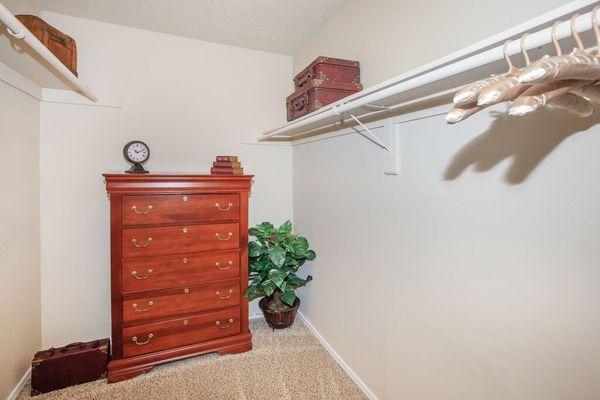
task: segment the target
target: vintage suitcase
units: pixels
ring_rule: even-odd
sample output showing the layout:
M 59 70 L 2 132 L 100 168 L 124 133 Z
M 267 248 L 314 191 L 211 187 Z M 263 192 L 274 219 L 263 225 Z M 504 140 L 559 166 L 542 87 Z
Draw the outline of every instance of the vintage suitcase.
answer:
M 61 348 L 54 348 L 36 353 L 32 362 L 31 385 L 31 396 L 52 391 L 74 385 L 92 381 L 105 377 L 110 354 L 110 339 L 101 339 L 85 343 L 81 342 L 70 344 Z
M 350 83 L 340 83 L 334 84 L 330 82 L 316 83 L 312 82 L 305 90 L 301 89 L 286 98 L 287 115 L 287 120 L 291 121 L 329 104 L 333 103 L 357 92 L 363 88 L 360 84 Z
M 356 61 L 346 60 L 320 56 L 307 67 L 295 76 L 294 80 L 296 92 L 301 89 L 305 90 L 309 87 L 319 85 L 326 82 L 332 85 L 345 84 L 351 84 L 360 85 L 360 64 Z
M 46 47 L 68 68 L 77 76 L 77 50 L 75 40 L 47 23 L 39 17 L 31 15 L 17 15 L 16 18 Z

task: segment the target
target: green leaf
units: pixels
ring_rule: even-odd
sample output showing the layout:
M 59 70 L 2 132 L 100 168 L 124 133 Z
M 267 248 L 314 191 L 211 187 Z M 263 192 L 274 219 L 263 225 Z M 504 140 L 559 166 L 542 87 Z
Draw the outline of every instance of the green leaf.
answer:
M 310 261 L 314 260 L 316 257 L 316 253 L 312 250 L 308 250 L 308 252 L 306 254 L 306 259 Z
M 282 283 L 283 283 L 286 277 L 286 274 L 281 271 L 276 270 L 272 270 L 269 274 L 269 278 L 276 286 L 280 287 Z
M 271 267 L 271 263 L 269 259 L 265 260 L 260 260 L 252 262 L 249 266 L 251 272 L 259 272 L 269 271 L 267 270 Z
M 283 302 L 291 307 L 294 303 L 296 298 L 296 295 L 293 289 L 282 294 L 281 294 L 280 298 L 282 301 Z
M 262 289 L 266 295 L 267 296 L 271 296 L 274 291 L 275 291 L 276 287 L 272 282 L 268 282 L 270 283 L 263 285 Z
M 289 248 L 293 257 L 298 258 L 304 258 L 308 249 L 308 241 L 304 238 L 299 236 L 296 240 L 291 243 L 290 242 Z
M 276 231 L 273 225 L 269 222 L 264 222 L 260 224 L 253 227 L 249 229 L 249 235 L 259 238 L 265 239 L 269 237 Z
M 286 253 L 284 249 L 278 246 L 276 246 L 270 249 L 269 250 L 269 256 L 272 262 L 278 267 L 280 267 L 284 265 L 286 258 Z
M 309 275 L 306 279 L 303 279 L 294 274 L 290 274 L 286 280 L 289 286 L 290 287 L 294 289 L 304 286 L 309 282 L 312 280 L 312 276 Z
M 291 289 L 289 287 L 288 285 L 284 280 L 279 287 L 280 291 L 285 292 Z
M 244 295 L 248 299 L 252 300 L 258 297 L 262 297 L 265 296 L 265 292 L 261 289 L 256 287 L 249 287 Z
M 251 227 L 248 232 L 250 236 L 258 237 L 262 237 L 263 236 L 263 232 L 256 227 Z
M 294 267 L 296 267 L 299 263 L 299 261 L 297 259 L 293 258 L 292 257 L 288 255 L 286 258 L 285 266 Z
M 278 233 L 283 234 L 287 234 L 291 233 L 292 229 L 292 225 L 290 221 L 291 220 L 287 220 L 277 229 Z
M 299 285 L 303 283 L 304 281 L 304 280 L 296 275 L 297 274 L 292 273 L 291 275 L 290 273 L 287 280 L 289 284 L 295 285 Z
M 300 248 L 304 250 L 306 250 L 309 248 L 309 244 L 307 239 L 304 237 L 300 237 L 302 236 L 298 237 L 297 238 L 294 243 Z
M 250 257 L 258 257 L 263 254 L 267 253 L 268 251 L 260 242 L 256 241 L 252 241 L 248 243 L 249 258 Z
M 250 287 L 256 287 L 261 283 L 264 278 L 259 275 L 254 278 L 249 286 Z

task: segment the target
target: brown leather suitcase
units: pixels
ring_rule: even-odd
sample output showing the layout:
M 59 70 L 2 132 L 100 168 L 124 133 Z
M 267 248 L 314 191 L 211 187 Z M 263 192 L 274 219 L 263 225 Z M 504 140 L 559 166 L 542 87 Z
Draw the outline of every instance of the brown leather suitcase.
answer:
M 327 82 L 329 85 L 350 84 L 360 88 L 357 90 L 362 90 L 360 83 L 360 66 L 359 62 L 328 57 L 320 56 L 294 77 L 295 91 L 301 90 L 306 90 L 310 87 L 315 87 Z
M 31 385 L 31 396 L 95 380 L 105 377 L 110 354 L 110 339 L 101 339 L 85 343 L 81 342 L 70 344 L 61 348 L 53 348 L 36 353 L 32 362 Z
M 348 83 L 316 82 L 312 81 L 305 90 L 301 89 L 286 98 L 287 115 L 287 120 L 291 121 L 329 104 L 333 103 L 357 92 L 363 88 L 360 84 Z
M 37 16 L 29 15 L 17 15 L 16 18 L 47 48 L 72 72 L 77 76 L 77 52 L 76 43 L 74 39 L 55 28 Z

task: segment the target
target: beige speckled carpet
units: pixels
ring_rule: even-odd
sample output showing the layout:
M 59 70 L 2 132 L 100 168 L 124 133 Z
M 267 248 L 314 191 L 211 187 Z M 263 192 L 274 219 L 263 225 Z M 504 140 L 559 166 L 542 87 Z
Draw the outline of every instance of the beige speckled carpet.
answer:
M 293 328 L 272 332 L 263 319 L 251 321 L 250 327 L 253 334 L 253 350 L 243 354 L 221 356 L 210 354 L 156 367 L 148 373 L 123 382 L 108 385 L 104 379 L 33 397 L 37 400 L 60 399 L 92 399 L 96 400 L 135 399 L 161 400 L 166 399 L 237 400 L 349 400 L 368 399 L 331 357 L 301 321 L 297 319 Z M 30 399 L 29 393 L 30 389 L 28 384 L 17 399 Z

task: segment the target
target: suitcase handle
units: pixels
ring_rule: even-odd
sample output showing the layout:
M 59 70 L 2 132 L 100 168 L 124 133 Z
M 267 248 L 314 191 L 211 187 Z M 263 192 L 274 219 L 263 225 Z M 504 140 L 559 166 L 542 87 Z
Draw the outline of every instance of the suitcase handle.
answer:
M 296 101 L 292 102 L 292 108 L 294 111 L 298 111 L 302 110 L 305 106 L 306 103 L 304 95 L 303 97 Z
M 313 74 L 312 71 L 309 71 L 303 78 L 295 80 L 298 87 L 301 87 L 306 84 Z
M 65 353 L 70 347 L 74 347 L 78 346 L 79 348 L 83 348 L 85 347 L 85 343 L 83 342 L 75 342 L 67 345 L 60 349 L 61 354 L 62 353 Z
M 62 37 L 52 35 L 52 39 L 58 42 L 63 46 L 67 46 L 66 39 Z

